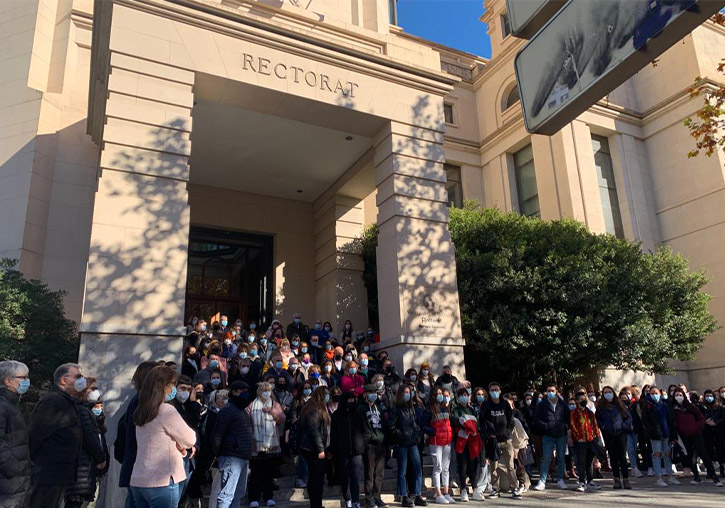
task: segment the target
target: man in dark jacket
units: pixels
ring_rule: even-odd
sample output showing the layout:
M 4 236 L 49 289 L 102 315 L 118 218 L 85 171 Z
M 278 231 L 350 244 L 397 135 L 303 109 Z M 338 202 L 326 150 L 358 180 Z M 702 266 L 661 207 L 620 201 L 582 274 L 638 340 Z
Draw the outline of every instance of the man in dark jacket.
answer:
M 32 490 L 30 508 L 56 508 L 63 497 L 66 486 L 75 480 L 80 450 L 84 449 L 92 458 L 96 467 L 102 470 L 105 466 L 103 451 L 97 439 L 84 438 L 81 422 L 78 415 L 78 394 L 86 388 L 86 381 L 78 364 L 69 363 L 59 366 L 54 373 L 54 385 L 50 392 L 41 399 L 33 412 L 29 436 L 30 456 L 32 463 Z
M 561 489 L 568 489 L 564 480 L 565 468 L 565 458 L 569 420 L 569 407 L 557 394 L 557 388 L 553 383 L 546 386 L 546 398 L 536 408 L 534 416 L 534 427 L 542 436 L 542 459 L 540 469 L 540 479 L 534 489 L 540 491 L 545 489 L 552 452 L 556 449 L 558 485 Z
M 25 364 L 15 361 L 2 361 L 0 365 L 0 508 L 26 508 L 30 492 L 30 463 L 28 441 L 28 435 L 25 421 L 19 408 L 19 396 L 26 392 L 29 386 L 29 370 Z
M 238 507 L 246 494 L 248 465 L 252 454 L 253 429 L 251 419 L 245 410 L 249 403 L 249 386 L 241 381 L 236 381 L 230 386 L 229 395 L 229 403 L 218 414 L 212 434 L 212 439 L 214 454 L 219 456 L 219 468 L 221 475 L 219 492 L 212 491 L 211 496 L 216 495 L 216 507 L 221 508 Z
M 484 404 L 480 414 L 483 420 L 492 424 L 496 437 L 498 449 L 498 461 L 491 461 L 491 477 L 493 492 L 491 496 L 496 497 L 500 491 L 500 475 L 499 468 L 501 468 L 508 477 L 508 485 L 512 487 L 514 497 L 520 497 L 514 463 L 515 453 L 512 442 L 512 434 L 514 427 L 513 411 L 510 404 L 501 396 L 501 386 L 497 383 L 493 382 L 488 385 L 489 399 Z
M 364 466 L 365 502 L 366 508 L 382 508 L 388 506 L 381 500 L 381 492 L 387 448 L 385 444 L 385 435 L 387 420 L 384 410 L 377 400 L 377 387 L 374 383 L 365 385 L 364 401 L 358 405 L 358 414 L 363 424 L 363 430 L 365 446 L 365 451 L 363 456 Z

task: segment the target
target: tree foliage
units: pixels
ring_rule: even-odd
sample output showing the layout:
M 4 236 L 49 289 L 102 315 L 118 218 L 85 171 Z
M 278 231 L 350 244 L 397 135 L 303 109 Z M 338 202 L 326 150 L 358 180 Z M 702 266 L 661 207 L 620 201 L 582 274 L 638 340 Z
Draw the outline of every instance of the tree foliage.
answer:
M 717 329 L 717 323 L 707 309 L 710 296 L 701 291 L 707 280 L 702 272 L 690 272 L 686 259 L 664 247 L 654 253 L 643 253 L 639 245 L 607 235 L 593 234 L 580 223 L 572 220 L 546 221 L 468 204 L 462 209 L 451 209 L 450 228 L 455 248 L 463 333 L 467 343 L 466 362 L 476 381 L 500 380 L 515 388 L 552 379 L 564 385 L 589 372 L 607 367 L 662 373 L 669 372 L 668 359 L 692 360 L 707 335 Z
M 696 141 L 696 148 L 688 153 L 688 157 L 696 157 L 702 150 L 709 158 L 718 150 L 725 150 L 725 86 L 721 83 L 707 83 L 700 77 L 696 77 L 695 83 L 690 92 L 693 97 L 701 95 L 704 97 L 704 105 L 696 114 L 697 119 L 688 118 L 683 122 L 690 131 L 691 135 Z M 725 27 L 725 14 L 721 11 L 711 19 L 716 23 Z M 725 59 L 722 59 L 717 68 L 717 72 L 725 78 Z
M 51 291 L 47 285 L 40 281 L 26 279 L 15 267 L 16 261 L 3 258 L 0 262 L 0 359 L 4 360 L 9 359 L 21 361 L 28 365 L 34 386 L 38 386 L 40 382 L 52 379 L 52 373 L 57 366 L 63 363 L 76 360 L 78 355 L 78 344 L 76 324 L 64 316 L 63 291 Z

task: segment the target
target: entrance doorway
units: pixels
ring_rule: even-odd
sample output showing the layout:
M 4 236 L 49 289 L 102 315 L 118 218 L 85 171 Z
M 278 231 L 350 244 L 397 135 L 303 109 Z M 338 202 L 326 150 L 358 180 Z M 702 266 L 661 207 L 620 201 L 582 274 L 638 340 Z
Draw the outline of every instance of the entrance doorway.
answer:
M 255 321 L 264 328 L 271 323 L 273 308 L 273 237 L 271 236 L 192 226 L 189 232 L 188 275 L 186 289 L 185 323 L 195 316 L 211 322 L 219 319 L 221 315 L 226 315 L 232 323 L 238 318 L 242 319 L 245 325 L 251 321 Z

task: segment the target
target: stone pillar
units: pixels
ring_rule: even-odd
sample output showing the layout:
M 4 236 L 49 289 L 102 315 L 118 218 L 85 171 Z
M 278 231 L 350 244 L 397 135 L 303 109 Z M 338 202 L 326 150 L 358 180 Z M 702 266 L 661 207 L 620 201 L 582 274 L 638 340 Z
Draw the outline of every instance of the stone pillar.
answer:
M 314 217 L 315 221 L 314 233 L 315 261 L 315 319 L 328 319 L 332 321 L 334 331 L 341 330 L 345 320 L 350 318 L 356 331 L 365 330 L 368 324 L 367 307 L 367 293 L 363 281 L 363 264 L 359 248 L 359 238 L 363 230 L 364 219 L 363 202 L 356 198 L 336 194 L 324 201 L 315 203 Z
M 379 236 L 377 256 L 379 307 L 381 342 L 377 349 L 387 349 L 399 368 L 419 367 L 422 361 L 429 361 L 434 372 L 439 372 L 444 364 L 450 364 L 459 379 L 465 378 L 465 372 L 454 249 L 448 228 L 449 216 L 446 201 L 443 143 L 443 133 L 399 123 L 392 122 L 376 136 L 374 161 L 376 172 Z
M 94 207 L 81 330 L 80 362 L 86 372 L 98 378 L 109 418 L 109 443 L 113 442 L 120 407 L 128 401 L 132 393 L 131 378 L 138 363 L 145 360 L 172 360 L 180 362 L 183 337 L 183 314 L 186 285 L 189 215 L 187 186 L 189 167 L 193 73 L 111 52 L 106 94 L 102 94 L 105 104 L 96 104 L 105 124 L 97 140 L 101 147 L 98 186 Z M 103 506 L 121 506 L 125 496 L 116 489 L 118 463 L 111 461 L 112 470 L 102 492 Z

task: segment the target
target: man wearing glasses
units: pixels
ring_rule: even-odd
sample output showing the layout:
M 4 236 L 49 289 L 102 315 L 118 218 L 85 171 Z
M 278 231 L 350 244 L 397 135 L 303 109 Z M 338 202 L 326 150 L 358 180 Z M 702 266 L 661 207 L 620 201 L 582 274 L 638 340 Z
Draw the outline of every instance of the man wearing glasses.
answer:
M 19 397 L 26 392 L 30 384 L 28 367 L 23 363 L 15 361 L 1 361 L 0 366 L 0 497 L 3 507 L 12 508 L 26 507 L 30 490 L 30 460 L 28 448 L 28 435 L 25 421 L 19 407 Z
M 79 395 L 87 388 L 87 382 L 78 364 L 69 363 L 59 366 L 54 373 L 54 386 L 38 403 L 32 415 L 29 438 L 30 454 L 32 461 L 32 489 L 30 503 L 30 508 L 58 508 L 66 487 L 75 481 L 79 454 L 82 448 L 89 455 L 97 468 L 101 469 L 105 466 L 103 450 L 96 436 L 83 434 L 76 407 L 80 402 Z

